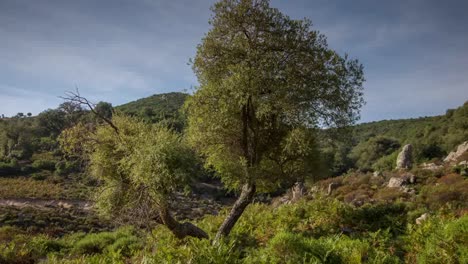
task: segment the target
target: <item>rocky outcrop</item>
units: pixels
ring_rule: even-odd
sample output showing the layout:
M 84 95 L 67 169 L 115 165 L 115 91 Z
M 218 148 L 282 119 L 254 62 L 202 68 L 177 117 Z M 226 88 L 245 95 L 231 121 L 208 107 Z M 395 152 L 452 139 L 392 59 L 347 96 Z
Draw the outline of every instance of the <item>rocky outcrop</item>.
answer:
M 434 163 L 422 163 L 420 166 L 421 169 L 434 171 L 440 169 L 444 167 L 442 165 L 438 165 Z
M 456 151 L 450 152 L 448 156 L 444 159 L 444 162 L 450 163 L 451 162 L 456 162 L 464 153 L 468 151 L 468 141 L 465 141 L 465 142 L 461 144 L 458 146 Z
M 389 181 L 387 187 L 392 188 L 399 188 L 403 186 L 406 183 L 407 179 L 402 177 L 392 177 Z
M 399 154 L 397 158 L 396 165 L 396 169 L 410 169 L 412 166 L 412 154 L 413 148 L 411 144 L 408 144 L 404 146 L 402 150 Z
M 403 191 L 405 186 L 405 185 L 412 184 L 416 183 L 416 177 L 414 174 L 410 173 L 406 173 L 398 177 L 394 177 L 390 178 L 389 183 L 388 181 L 387 187 L 392 188 L 401 188 Z

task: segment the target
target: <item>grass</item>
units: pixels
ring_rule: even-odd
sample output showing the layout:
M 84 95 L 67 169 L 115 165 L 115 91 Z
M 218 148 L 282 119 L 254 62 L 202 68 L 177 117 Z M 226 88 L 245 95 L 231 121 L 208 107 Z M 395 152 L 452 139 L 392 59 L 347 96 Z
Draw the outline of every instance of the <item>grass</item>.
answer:
M 468 241 L 468 215 L 458 216 L 436 210 L 424 224 L 419 226 L 412 224 L 412 214 L 408 211 L 409 205 L 392 203 L 374 205 L 368 204 L 358 208 L 335 199 L 320 197 L 313 200 L 303 200 L 295 204 L 281 206 L 276 209 L 264 204 L 254 204 L 248 207 L 229 237 L 216 246 L 212 245 L 210 240 L 200 240 L 189 237 L 179 241 L 163 226 L 159 226 L 150 233 L 133 227 L 123 227 L 111 232 L 84 233 L 80 232 L 70 233 L 60 237 L 40 234 L 36 235 L 14 227 L 0 227 L 0 263 L 24 263 L 41 259 L 44 263 L 221 263 L 388 263 L 466 263 L 468 252 L 466 248 Z M 217 216 L 207 216 L 196 223 L 213 237 L 227 212 Z
M 40 174 L 36 177 L 34 175 L 30 178 L 28 177 L 0 178 L 0 198 L 4 199 L 21 198 L 52 199 L 85 199 L 90 197 L 90 193 L 92 193 L 93 187 L 80 182 L 60 177 L 55 177 L 44 171 L 46 175 Z

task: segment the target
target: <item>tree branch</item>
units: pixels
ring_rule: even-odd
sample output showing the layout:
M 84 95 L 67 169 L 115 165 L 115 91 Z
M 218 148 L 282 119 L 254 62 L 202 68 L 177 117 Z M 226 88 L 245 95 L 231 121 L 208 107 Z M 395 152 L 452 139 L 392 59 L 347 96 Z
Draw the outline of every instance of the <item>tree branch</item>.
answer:
M 87 106 L 92 113 L 112 127 L 117 134 L 119 134 L 119 130 L 118 129 L 109 118 L 105 117 L 95 110 L 95 104 L 91 102 L 87 99 L 86 98 L 81 96 L 79 92 L 78 87 L 73 93 L 73 91 L 69 91 L 65 92 L 65 96 L 60 96 L 61 99 L 68 101 L 75 104 Z

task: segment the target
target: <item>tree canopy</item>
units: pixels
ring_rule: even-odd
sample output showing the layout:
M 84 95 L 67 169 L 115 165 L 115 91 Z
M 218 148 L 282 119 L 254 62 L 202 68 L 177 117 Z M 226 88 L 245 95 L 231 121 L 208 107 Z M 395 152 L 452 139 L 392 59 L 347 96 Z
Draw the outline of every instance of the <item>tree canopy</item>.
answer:
M 341 126 L 353 123 L 359 116 L 359 110 L 362 104 L 363 66 L 356 60 L 351 60 L 329 48 L 325 36 L 314 30 L 309 20 L 293 20 L 268 4 L 268 0 L 224 0 L 215 4 L 212 9 L 214 14 L 210 22 L 212 26 L 198 47 L 193 66 L 200 85 L 187 103 L 188 121 L 188 133 L 191 144 L 206 158 L 207 165 L 215 168 L 227 186 L 247 192 L 243 198 L 251 198 L 257 187 L 265 188 L 277 185 L 283 180 L 309 174 L 311 161 L 317 158 L 313 153 L 314 132 L 312 128 Z M 235 205 L 232 212 L 237 211 Z

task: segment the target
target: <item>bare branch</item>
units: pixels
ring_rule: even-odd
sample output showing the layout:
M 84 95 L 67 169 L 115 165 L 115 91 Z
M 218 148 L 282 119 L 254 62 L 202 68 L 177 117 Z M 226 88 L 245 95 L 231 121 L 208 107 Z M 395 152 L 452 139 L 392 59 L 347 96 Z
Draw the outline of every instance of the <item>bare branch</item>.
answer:
M 90 111 L 96 116 L 105 122 L 112 127 L 117 134 L 119 134 L 119 133 L 118 129 L 110 119 L 97 112 L 95 109 L 96 104 L 93 103 L 84 97 L 80 95 L 78 88 L 76 88 L 75 91 L 69 91 L 65 92 L 65 96 L 60 96 L 60 98 L 69 102 L 80 105 L 83 105 L 89 108 Z

